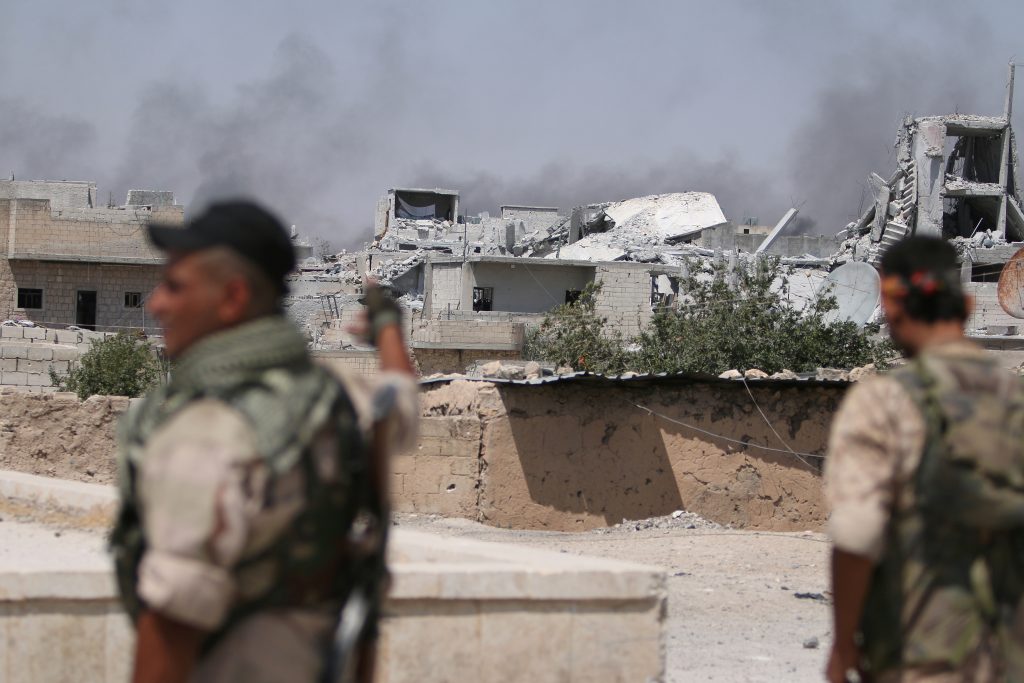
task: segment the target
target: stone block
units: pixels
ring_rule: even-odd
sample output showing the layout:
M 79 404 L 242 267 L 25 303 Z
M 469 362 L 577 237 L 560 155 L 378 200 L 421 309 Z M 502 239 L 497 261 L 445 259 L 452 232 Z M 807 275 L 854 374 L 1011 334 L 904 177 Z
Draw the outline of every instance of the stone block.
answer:
M 23 358 L 27 359 L 28 355 L 28 347 L 24 345 L 19 345 L 12 344 L 8 345 L 3 345 L 2 350 L 0 350 L 0 357 L 5 358 Z
M 53 351 L 52 347 L 41 345 L 34 345 L 28 349 L 28 359 L 38 361 L 47 361 L 53 359 Z
M 13 386 L 24 386 L 28 384 L 28 376 L 23 372 L 3 372 L 0 376 L 0 383 Z
M 52 349 L 53 354 L 51 358 L 55 361 L 72 361 L 77 360 L 80 356 L 80 352 L 77 347 L 67 346 L 57 346 Z
M 78 344 L 81 340 L 81 336 L 79 332 L 72 330 L 55 330 L 55 342 L 62 344 Z
M 46 366 L 43 361 L 35 361 L 24 359 L 17 359 L 17 371 L 33 374 L 39 374 L 45 372 Z
M 51 387 L 52 385 L 48 374 L 27 374 L 27 385 L 34 387 Z

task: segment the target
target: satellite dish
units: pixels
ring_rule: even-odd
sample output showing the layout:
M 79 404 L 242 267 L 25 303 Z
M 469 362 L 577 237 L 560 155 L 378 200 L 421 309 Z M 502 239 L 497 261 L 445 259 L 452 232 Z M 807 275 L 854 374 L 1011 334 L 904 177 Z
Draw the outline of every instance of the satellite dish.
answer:
M 1024 319 L 1024 247 L 1015 253 L 1004 265 L 999 278 L 997 287 L 999 304 L 1006 313 L 1012 317 Z
M 839 308 L 826 314 L 824 319 L 828 322 L 843 321 L 851 321 L 862 327 L 872 316 L 880 303 L 880 278 L 875 268 L 865 262 L 852 261 L 842 265 L 827 276 L 818 290 L 818 294 L 835 296 Z

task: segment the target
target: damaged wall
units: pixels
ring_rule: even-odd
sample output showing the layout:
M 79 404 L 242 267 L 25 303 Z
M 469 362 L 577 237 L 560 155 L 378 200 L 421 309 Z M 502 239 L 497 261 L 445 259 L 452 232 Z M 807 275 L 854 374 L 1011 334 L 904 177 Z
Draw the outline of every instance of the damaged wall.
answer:
M 501 527 L 564 530 L 589 529 L 684 509 L 735 527 L 781 530 L 818 529 L 826 519 L 820 483 L 820 458 L 802 462 L 791 454 L 750 449 L 704 435 L 653 416 L 634 405 L 639 404 L 664 415 L 738 441 L 783 448 L 753 405 L 742 384 L 662 382 L 651 384 L 565 382 L 538 386 L 457 381 L 426 388 L 422 396 L 424 438 L 415 453 L 397 458 L 396 505 L 397 510 L 462 515 Z M 754 383 L 750 387 L 757 401 L 787 443 L 798 452 L 824 453 L 830 422 L 847 385 Z M 480 453 L 476 469 L 471 462 L 474 451 Z
M 425 385 L 421 395 L 422 420 L 417 448 L 392 460 L 391 488 L 396 511 L 452 515 L 512 528 L 581 530 L 687 509 L 722 524 L 754 529 L 797 530 L 820 528 L 825 518 L 818 459 L 799 460 L 790 453 L 749 448 L 726 440 L 783 448 L 759 414 L 741 382 L 566 381 L 543 385 L 517 385 L 462 381 Z M 71 394 L 0 394 L 0 468 L 98 483 L 113 483 L 115 471 L 115 424 L 129 400 L 97 396 L 83 402 Z M 824 453 L 829 425 L 846 384 L 751 382 L 752 394 L 784 440 L 797 452 Z M 637 405 L 727 438 L 710 437 L 638 409 Z

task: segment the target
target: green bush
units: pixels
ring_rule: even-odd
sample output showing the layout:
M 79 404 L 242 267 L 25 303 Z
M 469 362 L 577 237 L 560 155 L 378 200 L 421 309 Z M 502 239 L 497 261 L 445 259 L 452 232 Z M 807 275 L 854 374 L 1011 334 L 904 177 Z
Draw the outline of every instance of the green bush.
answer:
M 606 320 L 595 314 L 595 298 L 601 287 L 600 283 L 590 283 L 581 293 L 576 301 L 558 306 L 545 317 L 540 326 L 529 331 L 524 346 L 524 358 L 531 360 L 541 360 L 581 370 L 606 374 L 618 374 L 628 369 L 629 355 L 625 349 L 626 343 L 618 332 L 606 331 Z
M 129 334 L 119 333 L 104 339 L 93 339 L 89 350 L 83 354 L 67 375 L 61 377 L 51 368 L 49 372 L 52 384 L 64 391 L 75 392 L 81 400 L 94 395 L 112 395 L 137 397 L 156 384 L 164 374 L 160 363 L 154 355 L 151 345 Z
M 771 373 L 786 369 L 801 372 L 823 367 L 850 368 L 872 363 L 884 365 L 893 350 L 889 342 L 876 340 L 852 322 L 830 321 L 828 314 L 837 308 L 836 298 L 828 292 L 809 301 L 800 309 L 791 302 L 788 279 L 777 257 L 759 259 L 734 271 L 721 264 L 690 264 L 680 287 L 680 303 L 659 309 L 646 329 L 635 339 L 625 340 L 619 334 L 605 330 L 605 321 L 594 313 L 594 299 L 601 286 L 589 286 L 577 303 L 556 307 L 527 338 L 525 357 L 610 374 L 631 370 L 643 372 L 684 372 L 718 374 L 730 369 L 745 370 L 755 368 Z

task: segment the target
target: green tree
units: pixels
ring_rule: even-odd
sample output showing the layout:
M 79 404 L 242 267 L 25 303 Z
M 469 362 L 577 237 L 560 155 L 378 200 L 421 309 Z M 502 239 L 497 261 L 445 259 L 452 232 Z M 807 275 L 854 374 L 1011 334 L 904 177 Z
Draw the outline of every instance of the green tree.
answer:
M 788 279 L 776 257 L 755 260 L 746 267 L 730 270 L 723 264 L 689 265 L 688 275 L 682 283 L 683 301 L 677 306 L 659 310 L 648 327 L 637 339 L 636 369 L 649 372 L 699 372 L 717 374 L 732 368 L 742 370 L 757 368 L 769 373 L 782 370 L 811 371 L 818 367 L 856 367 L 872 362 L 882 363 L 892 351 L 887 343 L 875 341 L 852 322 L 832 320 L 828 314 L 837 308 L 836 298 L 828 291 L 807 302 L 801 311 L 790 299 Z
M 119 333 L 104 339 L 93 339 L 89 351 L 83 354 L 67 375 L 61 377 L 51 367 L 50 376 L 52 384 L 64 391 L 73 391 L 83 400 L 93 395 L 112 395 L 137 397 L 159 382 L 163 372 L 161 364 L 157 359 L 150 344 L 126 333 Z
M 630 354 L 625 350 L 626 344 L 621 334 L 606 328 L 606 320 L 595 312 L 595 299 L 601 288 L 600 283 L 591 283 L 586 286 L 576 301 L 558 306 L 546 315 L 540 326 L 529 331 L 524 348 L 524 357 L 533 360 L 541 360 L 582 370 L 606 374 L 618 374 L 628 369 Z

